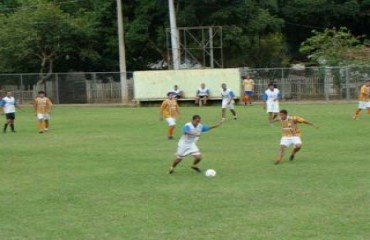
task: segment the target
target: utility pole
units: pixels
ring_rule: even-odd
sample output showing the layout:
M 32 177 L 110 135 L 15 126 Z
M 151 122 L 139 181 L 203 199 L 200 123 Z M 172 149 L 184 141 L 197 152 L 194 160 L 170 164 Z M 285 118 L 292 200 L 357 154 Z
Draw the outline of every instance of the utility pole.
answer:
M 169 5 L 170 25 L 171 44 L 172 48 L 172 59 L 173 69 L 177 70 L 180 66 L 179 49 L 179 33 L 177 28 L 175 11 L 174 4 L 174 0 L 169 0 Z
M 123 104 L 125 104 L 129 103 L 128 94 L 128 87 L 126 75 L 126 60 L 125 53 L 124 32 L 123 22 L 122 5 L 122 0 L 117 0 L 117 22 L 118 28 L 119 48 L 119 59 L 120 73 L 121 93 L 121 99 Z

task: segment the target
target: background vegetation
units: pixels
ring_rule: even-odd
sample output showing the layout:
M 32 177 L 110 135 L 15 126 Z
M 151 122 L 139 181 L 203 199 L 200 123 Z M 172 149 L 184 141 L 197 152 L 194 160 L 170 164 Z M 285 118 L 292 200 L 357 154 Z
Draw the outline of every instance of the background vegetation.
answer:
M 211 26 L 223 26 L 223 50 L 225 67 L 269 67 L 286 66 L 291 63 L 306 62 L 310 64 L 318 64 L 317 58 L 306 58 L 317 51 L 317 46 L 322 46 L 306 40 L 319 34 L 331 37 L 328 32 L 342 29 L 350 35 L 349 43 L 339 45 L 327 44 L 331 49 L 330 53 L 336 53 L 335 58 L 325 55 L 320 58 L 326 60 L 326 64 L 347 64 L 353 60 L 359 60 L 353 52 L 362 51 L 368 42 L 370 19 L 370 0 L 365 0 L 252 0 L 175 0 L 178 27 Z M 116 1 L 84 0 L 2 0 L 0 4 L 0 72 L 39 72 L 44 73 L 74 71 L 118 71 L 118 48 L 116 14 Z M 167 0 L 123 0 L 127 60 L 127 69 L 131 71 L 144 69 L 148 69 L 148 65 L 162 60 L 167 61 L 166 30 L 169 26 Z M 361 56 L 360 61 L 368 63 L 368 58 Z M 302 42 L 306 43 L 304 49 L 300 50 Z M 346 57 L 350 61 L 340 61 Z M 306 45 L 314 44 L 311 48 Z

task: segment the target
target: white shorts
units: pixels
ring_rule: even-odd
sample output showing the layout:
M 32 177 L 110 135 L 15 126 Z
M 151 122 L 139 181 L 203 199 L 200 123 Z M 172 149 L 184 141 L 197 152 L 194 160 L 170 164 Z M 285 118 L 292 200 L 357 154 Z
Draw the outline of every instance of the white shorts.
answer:
M 302 143 L 301 139 L 299 139 L 301 138 L 297 136 L 293 136 L 291 137 L 282 137 L 280 142 L 280 146 L 281 145 L 288 147 L 292 145 L 296 146 L 297 145 L 301 145 Z
M 266 105 L 267 113 L 279 113 L 279 102 L 277 101 L 273 102 L 267 102 Z
M 176 119 L 174 118 L 166 118 L 166 122 L 167 122 L 169 126 L 175 126 L 176 124 Z
M 176 155 L 178 159 L 183 159 L 185 156 L 192 155 L 194 156 L 199 155 L 201 154 L 198 147 L 197 147 L 195 143 L 191 144 L 181 145 L 178 145 L 178 147 Z
M 37 115 L 37 119 L 40 120 L 50 120 L 50 114 L 46 113 L 47 114 L 38 113 Z
M 228 103 L 229 101 L 228 99 L 224 99 L 223 101 L 222 99 L 222 108 L 225 109 L 225 108 L 234 109 L 234 100 L 231 101 L 229 105 Z
M 359 101 L 358 108 L 359 109 L 366 110 L 364 109 L 370 108 L 370 101 Z

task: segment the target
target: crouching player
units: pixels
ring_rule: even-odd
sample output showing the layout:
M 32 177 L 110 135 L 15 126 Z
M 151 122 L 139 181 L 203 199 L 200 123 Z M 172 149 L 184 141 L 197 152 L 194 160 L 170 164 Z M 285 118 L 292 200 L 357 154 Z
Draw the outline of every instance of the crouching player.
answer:
M 175 170 L 176 166 L 180 163 L 185 156 L 192 155 L 194 156 L 194 160 L 191 168 L 198 172 L 202 172 L 201 171 L 198 165 L 202 158 L 200 151 L 196 144 L 196 142 L 200 136 L 202 132 L 209 131 L 211 129 L 216 128 L 222 125 L 224 121 L 222 121 L 215 125 L 209 126 L 201 124 L 201 117 L 198 115 L 194 115 L 191 122 L 185 124 L 183 128 L 183 134 L 179 141 L 176 156 L 176 158 L 172 164 L 169 173 L 172 174 Z
M 288 116 L 287 110 L 281 110 L 279 113 L 279 119 L 272 120 L 271 123 L 279 121 L 281 122 L 282 132 L 282 136 L 280 144 L 280 150 L 277 158 L 274 164 L 281 164 L 283 156 L 286 148 L 294 144 L 294 147 L 289 158 L 290 161 L 294 160 L 296 153 L 300 150 L 302 146 L 301 135 L 301 131 L 298 124 L 302 123 L 310 125 L 317 128 L 314 124 L 298 116 Z

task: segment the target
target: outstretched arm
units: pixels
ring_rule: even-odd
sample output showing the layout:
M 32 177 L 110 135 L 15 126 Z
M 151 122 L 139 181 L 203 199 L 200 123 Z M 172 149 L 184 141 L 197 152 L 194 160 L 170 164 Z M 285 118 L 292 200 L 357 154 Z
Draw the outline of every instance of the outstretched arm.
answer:
M 220 126 L 224 123 L 224 120 L 221 120 L 220 122 L 212 126 L 207 127 L 210 129 L 208 130 L 216 128 Z
M 303 123 L 304 123 L 311 126 L 315 128 L 318 128 L 318 126 L 317 126 L 311 122 L 310 122 L 306 120 L 304 120 Z

